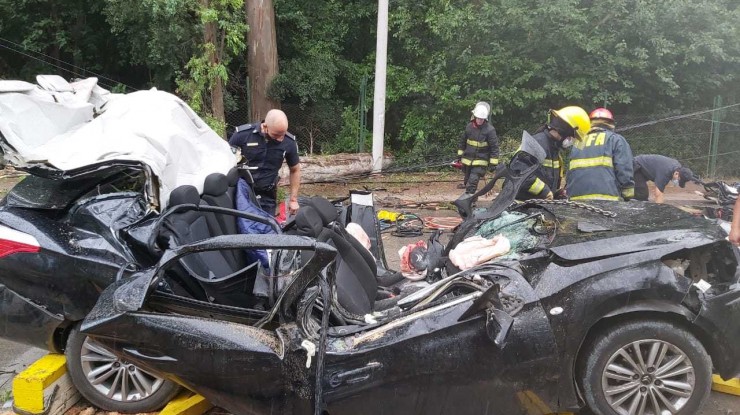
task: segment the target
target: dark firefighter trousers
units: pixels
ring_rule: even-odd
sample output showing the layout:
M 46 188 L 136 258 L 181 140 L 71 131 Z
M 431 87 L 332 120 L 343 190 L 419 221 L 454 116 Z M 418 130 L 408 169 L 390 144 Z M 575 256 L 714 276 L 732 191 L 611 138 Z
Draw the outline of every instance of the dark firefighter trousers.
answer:
M 463 165 L 464 177 L 464 182 L 466 186 L 465 192 L 470 194 L 474 194 L 477 190 L 480 179 L 484 177 L 486 172 L 487 166 L 467 166 Z

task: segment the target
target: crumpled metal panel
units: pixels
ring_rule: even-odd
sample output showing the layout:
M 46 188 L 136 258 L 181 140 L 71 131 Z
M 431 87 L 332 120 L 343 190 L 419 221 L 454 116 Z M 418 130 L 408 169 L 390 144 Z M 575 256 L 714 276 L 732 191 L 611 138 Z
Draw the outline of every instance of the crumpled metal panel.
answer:
M 62 316 L 51 313 L 0 283 L 0 337 L 6 339 L 26 344 L 45 345 L 48 349 L 53 349 L 52 339 L 54 331 L 65 321 Z

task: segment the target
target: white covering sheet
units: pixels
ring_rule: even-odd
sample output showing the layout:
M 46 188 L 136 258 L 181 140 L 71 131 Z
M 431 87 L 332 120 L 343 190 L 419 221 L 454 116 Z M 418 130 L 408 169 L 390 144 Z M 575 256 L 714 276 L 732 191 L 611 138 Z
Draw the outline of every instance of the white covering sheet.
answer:
M 159 198 L 162 209 L 166 206 L 171 191 L 181 185 L 192 185 L 202 192 L 205 176 L 216 172 L 226 174 L 236 161 L 227 142 L 220 137 L 181 100 L 172 94 L 156 90 L 140 91 L 128 94 L 112 94 L 97 86 L 97 79 L 89 78 L 71 84 L 56 76 L 39 76 L 37 85 L 16 81 L 0 81 L 0 129 L 6 141 L 15 151 L 6 152 L 6 162 L 19 167 L 41 163 L 63 171 L 67 171 L 106 161 L 124 160 L 145 162 L 159 179 Z

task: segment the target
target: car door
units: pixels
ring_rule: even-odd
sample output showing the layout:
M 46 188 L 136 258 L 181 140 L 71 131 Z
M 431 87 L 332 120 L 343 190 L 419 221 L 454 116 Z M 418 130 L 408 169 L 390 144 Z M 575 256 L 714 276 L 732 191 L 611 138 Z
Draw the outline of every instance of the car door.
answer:
M 324 376 L 324 396 L 329 414 L 492 414 L 543 414 L 557 411 L 557 371 L 559 359 L 550 325 L 531 288 L 522 278 L 514 283 L 523 302 L 521 310 L 505 310 L 480 303 L 486 294 L 470 294 L 402 317 L 367 331 L 335 338 L 328 343 Z M 511 323 L 507 331 L 507 320 Z
M 306 338 L 296 324 L 290 322 L 289 308 L 306 287 L 333 258 L 336 252 L 331 247 L 306 238 L 282 235 L 227 235 L 213 238 L 166 252 L 156 267 L 137 273 L 130 279 L 118 282 L 104 291 L 95 307 L 82 324 L 81 330 L 124 359 L 177 382 L 205 396 L 209 401 L 234 413 L 312 413 L 315 387 L 316 358 L 308 359 L 315 354 L 317 342 Z M 153 304 L 153 299 L 159 296 L 154 289 L 165 269 L 186 254 L 211 250 L 253 247 L 261 250 L 278 244 L 291 249 L 307 249 L 316 251 L 313 258 L 284 290 L 280 300 L 270 312 L 221 307 L 222 314 L 202 312 L 191 314 L 166 312 Z M 270 316 L 279 312 L 284 323 L 278 325 Z M 189 307 L 204 307 L 192 300 Z M 223 319 L 230 312 L 239 318 Z

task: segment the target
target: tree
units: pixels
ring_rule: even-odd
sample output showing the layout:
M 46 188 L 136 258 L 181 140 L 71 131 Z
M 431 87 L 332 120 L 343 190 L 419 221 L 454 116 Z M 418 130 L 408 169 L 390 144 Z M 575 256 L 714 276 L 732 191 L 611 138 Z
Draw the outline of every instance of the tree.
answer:
M 178 90 L 188 98 L 188 102 L 194 110 L 205 116 L 206 120 L 216 132 L 223 136 L 225 132 L 224 101 L 224 83 L 228 81 L 228 72 L 227 67 L 232 59 L 243 51 L 246 46 L 243 39 L 246 28 L 243 18 L 243 0 L 199 0 L 197 10 L 203 35 L 203 42 L 200 46 L 198 53 L 192 57 L 186 65 L 188 74 L 178 79 Z
M 276 39 L 275 14 L 272 0 L 246 0 L 245 7 L 247 21 L 250 29 L 248 35 L 247 59 L 250 84 L 251 108 L 251 120 L 262 120 L 267 112 L 273 108 L 279 108 L 279 104 L 268 95 L 269 86 L 278 72 L 278 53 Z

